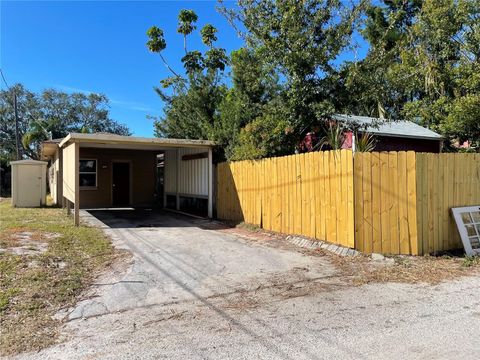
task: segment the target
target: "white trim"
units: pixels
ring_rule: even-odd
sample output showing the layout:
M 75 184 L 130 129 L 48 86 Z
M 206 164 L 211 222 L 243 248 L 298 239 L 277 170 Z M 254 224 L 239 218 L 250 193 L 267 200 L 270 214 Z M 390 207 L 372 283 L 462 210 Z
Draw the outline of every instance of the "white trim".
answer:
M 480 212 L 480 206 L 471 206 L 467 207 L 460 207 L 451 209 L 463 244 L 464 245 L 465 253 L 469 256 L 480 255 L 480 249 L 473 249 L 471 245 L 470 238 L 467 232 L 466 227 L 461 216 L 463 213 Z M 474 222 L 472 224 L 476 231 L 480 242 L 480 234 L 475 226 L 480 223 Z
M 208 196 L 202 195 L 191 194 L 185 193 L 178 193 L 179 197 L 197 198 L 198 199 L 208 199 Z M 172 196 L 176 196 L 178 194 L 174 192 L 165 192 L 166 195 Z

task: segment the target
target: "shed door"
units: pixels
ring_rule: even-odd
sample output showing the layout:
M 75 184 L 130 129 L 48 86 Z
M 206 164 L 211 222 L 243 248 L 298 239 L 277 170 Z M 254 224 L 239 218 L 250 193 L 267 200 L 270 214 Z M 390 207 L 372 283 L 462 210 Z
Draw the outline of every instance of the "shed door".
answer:
M 21 207 L 36 207 L 41 206 L 42 188 L 42 184 L 41 167 L 33 165 L 25 165 L 21 166 L 18 166 L 18 175 L 17 180 L 18 184 L 17 202 L 16 206 Z

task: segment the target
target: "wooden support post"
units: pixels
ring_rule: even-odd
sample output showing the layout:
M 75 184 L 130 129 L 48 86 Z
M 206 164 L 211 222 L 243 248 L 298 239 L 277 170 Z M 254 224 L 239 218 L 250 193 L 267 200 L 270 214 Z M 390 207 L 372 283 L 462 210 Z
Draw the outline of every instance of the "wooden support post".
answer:
M 75 142 L 74 146 L 75 146 L 74 150 L 75 154 L 75 167 L 74 171 L 75 181 L 75 192 L 74 213 L 74 222 L 75 226 L 79 226 L 80 222 L 79 216 L 80 200 L 79 178 L 79 144 Z
M 180 156 L 179 149 L 176 149 L 176 193 L 176 210 L 179 211 L 180 209 L 180 203 L 179 188 L 179 184 L 180 164 Z
M 211 218 L 213 217 L 213 163 L 212 150 L 213 149 L 209 148 L 208 153 L 208 217 Z
M 67 199 L 64 198 L 64 202 L 66 206 L 66 209 L 67 215 L 71 215 L 71 202 Z

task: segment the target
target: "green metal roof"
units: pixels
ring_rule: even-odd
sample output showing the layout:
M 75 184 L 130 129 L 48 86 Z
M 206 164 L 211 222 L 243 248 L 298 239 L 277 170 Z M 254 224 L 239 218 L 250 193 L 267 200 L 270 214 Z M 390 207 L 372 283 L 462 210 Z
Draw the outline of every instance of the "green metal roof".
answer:
M 359 116 L 339 114 L 336 114 L 332 116 L 334 120 L 341 122 L 357 125 L 361 127 L 360 132 L 364 131 L 383 136 L 398 137 L 424 139 L 439 140 L 443 139 L 441 135 L 433 131 L 423 127 L 410 121 L 402 120 L 397 121 L 363 116 Z

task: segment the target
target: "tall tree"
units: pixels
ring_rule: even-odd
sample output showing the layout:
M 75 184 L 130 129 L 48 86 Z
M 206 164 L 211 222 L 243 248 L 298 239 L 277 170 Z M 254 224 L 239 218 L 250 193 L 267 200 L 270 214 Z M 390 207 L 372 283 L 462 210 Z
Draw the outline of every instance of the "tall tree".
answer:
M 343 95 L 341 108 L 342 112 L 378 117 L 399 118 L 402 104 L 408 100 L 404 90 L 405 84 L 409 82 L 409 77 L 399 76 L 393 71 L 394 65 L 401 63 L 401 57 L 402 51 L 409 42 L 411 27 L 422 5 L 423 0 L 387 0 L 382 4 L 369 4 L 366 9 L 363 25 L 359 28 L 360 32 L 368 42 L 370 46 L 366 58 L 359 61 L 347 61 L 343 64 L 340 77 L 344 80 L 345 91 Z
M 230 9 L 222 5 L 221 10 L 234 25 L 240 23 L 245 30 L 244 37 L 250 47 L 262 49 L 265 60 L 274 65 L 284 82 L 285 90 L 283 94 L 286 113 L 283 124 L 286 144 L 298 143 L 309 131 L 323 123 L 324 119 L 334 111 L 334 94 L 332 90 L 330 78 L 335 72 L 334 62 L 346 48 L 349 42 L 355 22 L 360 14 L 360 10 L 363 5 L 361 0 L 357 6 L 347 8 L 340 0 L 327 1 L 307 0 L 301 2 L 294 0 L 238 0 L 236 8 Z
M 14 159 L 15 149 L 15 122 L 13 104 L 13 90 L 17 95 L 18 100 L 19 128 L 20 136 L 22 140 L 21 151 L 23 155 L 34 159 L 39 157 L 39 149 L 41 142 L 50 138 L 60 138 L 65 136 L 70 132 L 106 132 L 123 135 L 129 135 L 130 133 L 127 127 L 110 118 L 108 107 L 108 98 L 100 94 L 92 94 L 86 95 L 82 93 L 67 94 L 53 89 L 48 89 L 39 94 L 33 93 L 18 84 L 8 90 L 0 91 L 0 157 L 6 161 Z
M 16 159 L 16 136 L 15 117 L 13 96 L 15 91 L 17 98 L 17 104 L 19 116 L 19 127 L 20 139 L 28 130 L 31 119 L 35 119 L 41 116 L 39 99 L 35 94 L 29 91 L 19 84 L 16 84 L 9 89 L 0 91 L 0 161 L 7 162 Z M 25 151 L 20 143 L 20 149 L 23 155 Z
M 480 28 L 478 24 L 480 17 L 480 2 L 467 0 L 425 0 L 417 21 L 412 27 L 412 43 L 404 53 L 401 63 L 398 67 L 397 73 L 402 72 L 410 76 L 409 101 L 404 105 L 403 115 L 410 119 L 418 118 L 420 122 L 442 133 L 452 140 L 468 140 L 472 143 L 476 143 L 480 150 L 480 115 L 477 111 L 480 107 L 480 83 L 478 77 L 480 66 L 479 50 Z
M 285 136 L 285 128 L 281 128 L 285 123 L 286 113 L 280 113 L 283 108 L 281 98 L 283 88 L 279 82 L 279 76 L 268 62 L 265 62 L 260 49 L 252 49 L 242 48 L 231 53 L 231 72 L 232 86 L 220 107 L 220 123 L 225 131 L 221 133 L 222 143 L 226 144 L 226 157 L 232 159 L 256 158 L 264 156 L 277 154 L 287 147 L 283 140 Z M 274 107 L 278 124 L 272 123 Z M 264 121 L 269 113 L 268 121 Z M 280 148 L 278 143 L 276 139 L 280 140 Z
M 184 72 L 176 71 L 170 66 L 162 53 L 167 46 L 163 31 L 154 25 L 147 32 L 148 39 L 147 46 L 153 53 L 158 53 L 171 75 L 161 80 L 162 88 L 154 88 L 165 104 L 163 116 L 155 121 L 155 135 L 162 137 L 175 137 L 197 139 L 209 139 L 216 140 L 216 129 L 218 121 L 218 108 L 224 97 L 227 90 L 226 86 L 222 83 L 223 73 L 228 62 L 224 49 L 215 46 L 217 29 L 211 24 L 205 25 L 200 31 L 201 39 L 207 50 L 203 52 L 196 50 L 189 50 L 187 46 L 187 39 L 197 27 L 196 23 L 199 17 L 191 10 L 183 10 L 179 12 L 177 32 L 183 35 L 183 40 L 185 55 L 181 58 L 184 68 Z
M 480 148 L 480 116 L 478 112 L 480 105 L 480 91 L 478 75 L 480 69 L 479 50 L 480 32 L 479 28 L 480 12 L 480 2 L 471 0 L 386 0 L 369 7 L 363 32 L 370 45 L 367 57 L 359 62 L 348 63 L 343 67 L 345 81 L 346 95 L 344 101 L 345 109 L 365 115 L 384 116 L 392 118 L 405 118 L 419 123 L 441 133 L 446 136 L 446 148 L 452 142 L 468 140 Z

